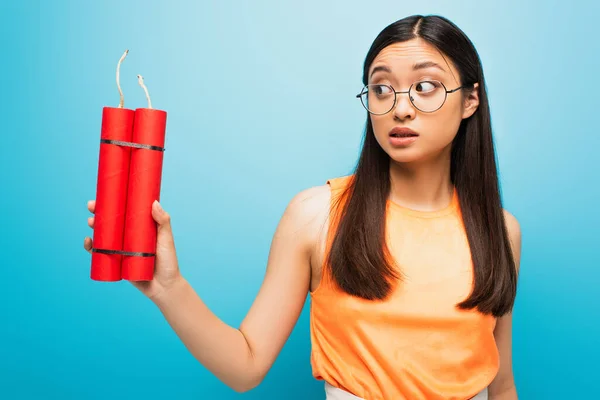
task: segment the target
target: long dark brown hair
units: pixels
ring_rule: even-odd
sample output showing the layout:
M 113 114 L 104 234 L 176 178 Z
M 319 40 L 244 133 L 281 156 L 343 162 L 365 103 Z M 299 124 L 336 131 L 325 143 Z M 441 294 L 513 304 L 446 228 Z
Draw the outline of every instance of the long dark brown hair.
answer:
M 471 86 L 479 81 L 479 107 L 472 116 L 463 120 L 452 144 L 451 157 L 451 180 L 457 191 L 474 269 L 474 287 L 469 297 L 457 305 L 461 309 L 478 309 L 481 313 L 502 316 L 512 309 L 516 293 L 517 273 L 505 223 L 500 195 L 489 107 L 481 61 L 473 44 L 457 26 L 444 17 L 415 15 L 397 21 L 384 28 L 374 41 L 365 57 L 362 81 L 368 84 L 368 71 L 377 54 L 388 45 L 420 37 L 434 46 L 452 60 L 460 75 L 460 82 Z M 337 210 L 339 222 L 327 257 L 333 279 L 341 289 L 352 295 L 371 300 L 383 299 L 391 292 L 393 282 L 401 279 L 401 272 L 395 267 L 385 240 L 385 225 L 386 207 L 391 188 L 390 175 L 390 158 L 376 141 L 368 112 L 360 157 Z

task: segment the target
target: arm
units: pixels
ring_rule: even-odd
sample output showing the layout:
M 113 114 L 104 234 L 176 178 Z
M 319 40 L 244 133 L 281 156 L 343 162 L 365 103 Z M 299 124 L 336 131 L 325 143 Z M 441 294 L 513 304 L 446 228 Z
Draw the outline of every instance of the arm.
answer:
M 494 333 L 500 356 L 500 368 L 496 377 L 489 387 L 489 400 L 515 400 L 518 398 L 512 368 L 512 312 L 499 318 Z M 505 218 L 517 270 L 519 271 L 521 250 L 521 233 L 519 223 L 513 215 L 505 211 Z
M 325 185 L 303 191 L 294 197 L 284 212 L 273 238 L 263 283 L 255 300 L 239 329 L 227 325 L 211 312 L 187 282 L 183 278 L 167 292 L 153 299 L 169 323 L 193 356 L 224 383 L 239 392 L 250 390 L 260 383 L 272 365 L 295 325 L 305 302 L 310 282 L 310 259 L 324 211 L 328 210 L 329 190 Z

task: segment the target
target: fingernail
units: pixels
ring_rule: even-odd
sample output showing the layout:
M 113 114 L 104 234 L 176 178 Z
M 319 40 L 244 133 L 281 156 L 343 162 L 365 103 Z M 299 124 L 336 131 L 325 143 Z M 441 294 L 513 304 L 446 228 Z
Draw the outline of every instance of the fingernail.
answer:
M 157 201 L 159 200 L 155 200 L 155 202 L 157 206 L 158 210 L 162 212 L 163 210 L 159 202 Z

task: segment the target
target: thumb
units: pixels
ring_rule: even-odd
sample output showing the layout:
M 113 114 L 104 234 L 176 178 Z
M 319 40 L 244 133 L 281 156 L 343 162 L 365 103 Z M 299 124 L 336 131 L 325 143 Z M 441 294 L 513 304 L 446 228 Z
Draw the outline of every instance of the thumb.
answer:
M 175 246 L 171 226 L 170 216 L 161 206 L 157 200 L 152 203 L 152 215 L 157 224 L 157 237 L 156 248 L 157 256 L 156 260 L 157 270 L 160 274 L 161 269 L 164 272 L 170 271 L 172 272 L 177 269 L 177 258 L 175 252 Z
M 158 225 L 158 231 L 171 231 L 171 227 L 170 218 L 169 214 L 162 208 L 159 202 L 155 200 L 152 205 L 152 216 Z
M 171 220 L 170 216 L 161 206 L 159 202 L 155 200 L 152 205 L 152 215 L 157 224 L 157 245 L 162 248 L 172 250 L 174 247 L 174 243 L 171 225 Z

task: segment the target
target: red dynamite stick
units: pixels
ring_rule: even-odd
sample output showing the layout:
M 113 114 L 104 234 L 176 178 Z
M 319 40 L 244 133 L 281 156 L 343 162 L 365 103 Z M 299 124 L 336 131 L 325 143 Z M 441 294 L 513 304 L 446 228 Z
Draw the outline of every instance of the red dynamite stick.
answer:
M 93 244 L 95 249 L 121 250 L 123 243 L 125 212 L 130 160 L 130 148 L 106 143 L 100 143 L 96 198 L 95 215 L 93 235 Z M 134 111 L 129 109 L 104 107 L 102 118 L 101 139 L 131 142 L 134 119 Z M 101 281 L 121 281 L 121 254 L 109 254 L 92 251 L 91 279 Z
M 145 253 L 133 256 L 125 255 L 122 264 L 122 275 L 123 279 L 134 281 L 152 280 L 154 271 L 155 259 L 157 227 L 151 213 L 152 203 L 156 200 L 160 200 L 160 193 L 163 159 L 163 151 L 141 148 L 132 148 L 128 192 L 128 198 L 125 221 L 125 229 L 123 250 L 127 252 Z M 133 136 L 133 142 L 164 148 L 167 112 L 161 110 L 141 108 L 136 109 Z
M 160 200 L 160 191 L 161 185 L 167 113 L 161 110 L 153 109 L 148 95 L 149 108 L 139 108 L 135 110 L 134 128 L 132 142 L 153 148 L 132 148 L 127 199 L 123 251 L 137 253 L 133 255 L 124 255 L 122 263 L 122 278 L 131 281 L 152 281 L 154 273 L 157 232 L 157 227 L 152 215 L 152 203 L 156 200 Z M 140 83 L 143 87 L 142 79 L 139 75 Z
M 101 140 L 99 154 L 93 237 L 93 243 L 90 278 L 94 280 L 101 281 L 121 281 L 121 266 L 122 256 L 111 251 L 121 251 L 123 243 L 126 198 L 129 174 L 131 148 L 103 142 L 105 141 L 119 141 L 130 142 L 132 138 L 134 118 L 135 114 L 133 110 L 123 108 L 123 96 L 119 82 L 119 74 L 120 64 L 127 55 L 128 49 L 120 59 L 117 68 L 117 85 L 121 94 L 121 100 L 118 108 L 108 107 L 103 107 L 101 130 Z

